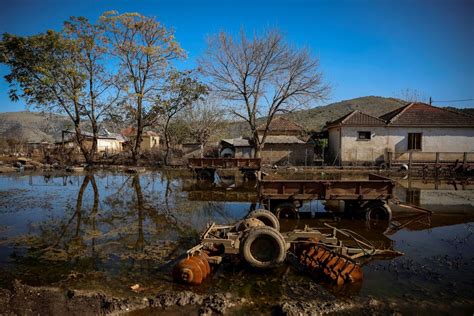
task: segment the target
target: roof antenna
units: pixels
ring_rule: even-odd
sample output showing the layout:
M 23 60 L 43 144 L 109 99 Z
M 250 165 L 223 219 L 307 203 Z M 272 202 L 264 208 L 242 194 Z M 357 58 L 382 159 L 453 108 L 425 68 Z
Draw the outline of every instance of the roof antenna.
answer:
M 429 99 L 429 104 L 432 105 L 432 100 L 431 95 Z

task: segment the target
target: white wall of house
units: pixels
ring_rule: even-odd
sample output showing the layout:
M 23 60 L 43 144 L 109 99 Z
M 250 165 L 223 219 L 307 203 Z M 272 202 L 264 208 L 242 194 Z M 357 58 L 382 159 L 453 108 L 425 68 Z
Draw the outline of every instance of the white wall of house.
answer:
M 342 127 L 342 135 L 341 139 L 342 149 L 341 157 L 342 161 L 359 162 L 367 162 L 380 161 L 384 160 L 384 156 L 388 145 L 387 130 L 385 127 L 348 127 Z M 358 132 L 371 132 L 371 140 L 362 140 L 358 139 Z
M 408 133 L 422 133 L 422 152 L 474 152 L 474 128 L 445 128 L 401 127 L 390 127 L 387 128 L 389 135 L 389 147 L 393 149 L 394 152 L 402 152 L 408 150 Z
M 442 128 L 406 127 L 362 127 L 344 126 L 329 129 L 329 156 L 332 163 L 339 152 L 342 162 L 368 162 L 381 161 L 385 159 L 387 151 L 395 153 L 397 159 L 403 160 L 408 158 L 408 154 L 397 155 L 397 153 L 408 152 L 408 133 L 422 133 L 422 151 L 416 151 L 412 158 L 415 160 L 435 160 L 435 152 L 450 152 L 455 153 L 474 152 L 474 128 Z M 358 131 L 371 131 L 371 140 L 362 140 L 358 139 Z M 458 159 L 462 160 L 462 155 L 451 154 L 443 154 L 446 160 L 454 160 Z M 339 133 L 339 129 L 343 129 L 340 137 Z
M 122 150 L 122 142 L 118 140 L 114 139 L 100 139 L 99 137 L 97 144 L 97 151 L 100 152 L 105 152 L 112 153 L 121 152 Z

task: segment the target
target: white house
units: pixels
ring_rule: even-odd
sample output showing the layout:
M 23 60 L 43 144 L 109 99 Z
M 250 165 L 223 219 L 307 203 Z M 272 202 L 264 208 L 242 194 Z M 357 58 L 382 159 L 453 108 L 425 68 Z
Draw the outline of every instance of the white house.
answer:
M 330 163 L 346 165 L 355 164 L 367 164 L 380 163 L 388 160 L 421 162 L 450 161 L 474 161 L 474 117 L 457 112 L 421 103 L 412 103 L 379 117 L 375 117 L 356 110 L 326 125 L 328 133 L 329 157 Z

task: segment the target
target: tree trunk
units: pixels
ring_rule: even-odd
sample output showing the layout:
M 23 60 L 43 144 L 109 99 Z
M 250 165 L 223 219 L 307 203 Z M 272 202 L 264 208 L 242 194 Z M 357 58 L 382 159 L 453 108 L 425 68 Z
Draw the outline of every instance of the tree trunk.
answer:
M 90 152 L 90 164 L 93 164 L 94 162 L 94 157 L 98 147 L 98 127 L 97 123 L 94 118 L 91 122 L 93 134 L 92 146 Z
M 164 131 L 165 139 L 166 150 L 165 157 L 165 165 L 169 165 L 170 155 L 170 136 L 168 131 L 169 127 L 170 118 L 168 118 L 166 122 Z
M 92 164 L 92 160 L 90 152 L 87 148 L 86 144 L 85 143 L 85 138 L 83 134 L 82 136 L 82 132 L 81 129 L 78 124 L 75 124 L 75 128 L 76 140 L 81 151 L 86 161 L 86 164 Z
M 140 153 L 140 150 L 142 138 L 143 129 L 142 116 L 142 99 L 138 97 L 137 102 L 137 131 L 135 139 L 135 143 L 133 144 L 132 151 L 132 159 L 134 164 L 136 165 L 138 161 Z

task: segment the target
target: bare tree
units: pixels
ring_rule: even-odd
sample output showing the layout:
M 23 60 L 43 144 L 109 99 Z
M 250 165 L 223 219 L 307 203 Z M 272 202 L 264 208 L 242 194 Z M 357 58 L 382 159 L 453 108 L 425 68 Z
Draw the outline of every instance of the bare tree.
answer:
M 425 103 L 429 101 L 429 99 L 426 95 L 426 94 L 416 89 L 406 88 L 407 89 L 402 89 L 395 95 L 399 98 L 410 103 L 417 102 L 425 102 Z
M 137 13 L 128 13 L 120 14 L 113 11 L 104 13 L 101 19 L 107 31 L 108 39 L 111 46 L 111 51 L 118 57 L 120 66 L 126 76 L 129 97 L 131 101 L 129 108 L 134 118 L 136 134 L 133 141 L 132 154 L 134 162 L 138 160 L 142 138 L 143 129 L 148 125 L 147 118 L 154 116 L 149 114 L 155 103 L 154 96 L 159 92 L 170 66 L 172 60 L 185 57 L 185 53 L 175 40 L 173 32 L 167 29 L 152 17 L 147 17 Z
M 228 34 L 223 32 L 209 39 L 208 48 L 205 54 L 200 60 L 200 68 L 203 74 L 211 78 L 211 89 L 223 96 L 228 102 L 231 113 L 244 120 L 249 124 L 255 149 L 255 157 L 259 157 L 267 136 L 268 128 L 272 120 L 277 113 L 292 111 L 300 107 L 325 98 L 329 91 L 329 86 L 323 84 L 318 59 L 312 56 L 308 50 L 304 48 L 299 49 L 289 45 L 278 31 L 268 31 L 261 35 L 248 38 L 242 30 L 238 39 Z M 258 117 L 265 117 L 264 130 L 259 134 L 257 130 L 257 121 Z
M 207 144 L 211 136 L 219 132 L 223 127 L 225 123 L 225 115 L 223 107 L 218 103 L 218 99 L 213 96 L 209 96 L 201 101 L 196 103 L 193 107 L 186 109 L 182 115 L 183 119 L 187 124 L 188 133 L 192 139 L 203 146 Z
M 192 107 L 194 103 L 202 98 L 207 92 L 207 87 L 198 80 L 191 71 L 179 72 L 173 71 L 167 78 L 167 82 L 161 91 L 161 93 L 157 95 L 155 105 L 150 113 L 154 113 L 155 120 L 161 120 L 164 122 L 163 129 L 163 133 L 165 137 L 166 150 L 165 159 L 165 163 L 169 165 L 170 155 L 171 135 L 170 124 L 175 117 L 181 112 L 187 108 Z

